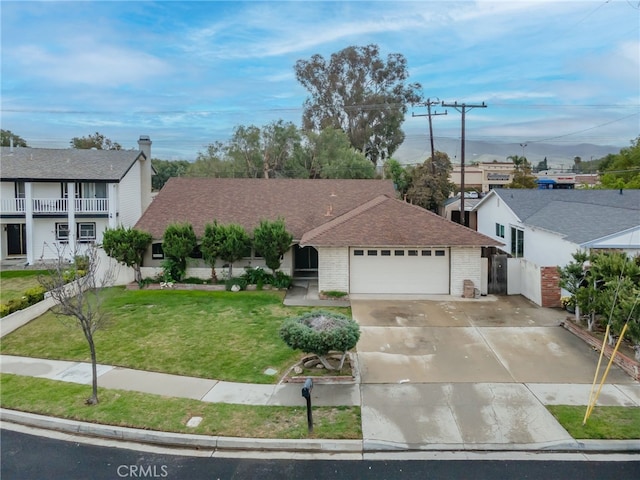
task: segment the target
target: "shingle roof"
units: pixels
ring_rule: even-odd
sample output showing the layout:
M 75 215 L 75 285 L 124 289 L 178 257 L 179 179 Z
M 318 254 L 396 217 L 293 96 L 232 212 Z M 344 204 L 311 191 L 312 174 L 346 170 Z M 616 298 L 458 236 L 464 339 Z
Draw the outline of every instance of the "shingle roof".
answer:
M 166 227 L 173 223 L 190 223 L 199 239 L 203 234 L 205 225 L 215 220 L 223 224 L 234 223 L 242 225 L 250 234 L 262 219 L 274 220 L 280 217 L 285 219 L 287 230 L 292 233 L 294 239 L 299 240 L 305 232 L 325 223 L 382 194 L 395 195 L 392 182 L 385 180 L 346 180 L 258 179 L 208 178 L 170 178 L 137 223 L 136 228 L 149 232 L 156 239 L 162 238 Z
M 493 190 L 509 207 L 524 224 L 545 229 L 560 234 L 570 241 L 581 244 L 633 228 L 640 225 L 640 190 L 603 190 L 514 190 L 497 189 Z
M 492 246 L 501 246 L 502 244 L 487 236 L 448 220 L 432 212 L 385 195 L 381 195 L 341 216 L 306 233 L 301 240 L 301 245 L 326 246 Z
M 0 147 L 0 179 L 4 181 L 63 181 L 67 180 L 80 181 L 120 181 L 142 153 L 137 150 L 99 150 L 65 149 L 19 148 Z

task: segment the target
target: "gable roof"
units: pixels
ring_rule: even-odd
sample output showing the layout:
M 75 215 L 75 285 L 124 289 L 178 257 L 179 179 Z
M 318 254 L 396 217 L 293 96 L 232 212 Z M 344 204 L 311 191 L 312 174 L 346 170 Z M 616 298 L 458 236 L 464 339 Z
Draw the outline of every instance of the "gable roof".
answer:
M 170 178 L 137 223 L 136 228 L 149 232 L 155 239 L 161 239 L 167 226 L 173 223 L 191 223 L 198 238 L 202 237 L 205 225 L 215 220 L 223 224 L 235 223 L 243 226 L 249 234 L 262 220 L 275 220 L 283 217 L 287 229 L 297 241 L 301 239 L 304 233 L 336 218 L 382 194 L 395 195 L 394 187 L 390 180 L 359 180 L 337 179 L 325 180 L 287 179 L 189 178 Z
M 421 207 L 401 201 L 386 195 L 381 195 L 366 203 L 304 234 L 300 245 L 327 246 L 466 246 L 472 247 L 489 246 L 501 246 L 502 243 L 459 224 L 450 221 Z
M 146 158 L 143 153 L 137 150 L 107 150 L 67 149 L 19 148 L 1 147 L 0 154 L 2 165 L 0 173 L 0 180 L 5 181 L 101 181 L 119 182 L 123 178 L 139 157 Z
M 475 207 L 480 209 L 490 195 L 496 195 L 508 206 L 523 224 L 554 232 L 575 243 L 582 244 L 640 226 L 640 190 L 594 190 L 588 189 L 548 190 L 494 189 Z

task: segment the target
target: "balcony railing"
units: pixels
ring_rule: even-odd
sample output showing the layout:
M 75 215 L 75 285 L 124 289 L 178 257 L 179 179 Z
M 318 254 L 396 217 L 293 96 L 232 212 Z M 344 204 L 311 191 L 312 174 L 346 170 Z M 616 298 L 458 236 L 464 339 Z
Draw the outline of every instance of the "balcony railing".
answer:
M 32 209 L 34 214 L 68 214 L 68 199 L 64 198 L 34 198 L 32 201 Z M 74 202 L 75 211 L 83 213 L 92 213 L 99 214 L 108 213 L 109 209 L 109 201 L 105 198 L 76 198 Z M 26 199 L 20 198 L 16 199 L 4 199 L 0 200 L 0 210 L 2 214 L 20 214 L 26 212 Z

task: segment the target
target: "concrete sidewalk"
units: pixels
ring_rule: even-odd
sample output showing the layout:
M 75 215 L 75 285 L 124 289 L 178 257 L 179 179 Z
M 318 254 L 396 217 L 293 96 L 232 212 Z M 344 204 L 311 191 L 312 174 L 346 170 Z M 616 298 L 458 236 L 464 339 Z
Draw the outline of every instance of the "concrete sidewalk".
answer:
M 301 383 L 269 384 L 251 384 L 230 382 L 143 371 L 105 365 L 98 365 L 98 379 L 100 387 L 134 391 L 152 394 L 194 399 L 199 401 L 252 405 L 305 406 L 306 402 L 301 393 Z M 92 380 L 91 363 L 63 361 L 4 355 L 0 355 L 0 372 L 89 385 Z M 312 391 L 312 403 L 317 406 L 347 406 L 360 405 L 360 393 L 358 384 L 316 382 Z

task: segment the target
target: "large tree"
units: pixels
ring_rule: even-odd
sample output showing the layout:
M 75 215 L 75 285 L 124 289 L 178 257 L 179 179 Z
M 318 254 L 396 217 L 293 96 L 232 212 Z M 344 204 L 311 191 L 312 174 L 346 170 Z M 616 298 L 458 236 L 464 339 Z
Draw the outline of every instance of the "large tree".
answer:
M 536 178 L 532 173 L 531 163 L 523 156 L 513 155 L 506 158 L 514 163 L 514 175 L 511 183 L 507 185 L 508 188 L 521 189 L 533 189 L 537 188 Z
M 94 148 L 100 150 L 121 150 L 122 148 L 120 144 L 111 140 L 97 131 L 96 133 L 85 137 L 73 137 L 70 142 L 71 148 L 80 149 L 92 149 Z
M 308 60 L 298 60 L 295 65 L 296 79 L 309 91 L 310 97 L 304 102 L 303 125 L 305 129 L 318 131 L 330 127 L 342 129 L 348 136 L 353 147 L 364 153 L 374 165 L 391 156 L 405 139 L 401 128 L 408 105 L 420 101 L 420 85 L 407 83 L 409 74 L 405 57 L 400 53 L 388 54 L 386 61 L 381 58 L 378 45 L 350 46 L 332 55 L 329 61 L 317 53 Z
M 27 142 L 22 138 L 19 135 L 15 134 L 8 130 L 0 129 L 0 146 L 8 147 L 12 145 L 15 147 L 28 147 Z
M 435 159 L 428 158 L 423 164 L 416 167 L 410 171 L 409 184 L 407 188 L 407 200 L 424 208 L 437 213 L 439 208 L 449 196 L 454 189 L 454 185 L 449 180 L 452 169 L 451 163 L 447 154 L 442 152 L 435 151 Z
M 317 179 L 318 178 L 374 178 L 376 173 L 373 165 L 363 154 L 352 147 L 346 134 L 341 130 L 329 127 L 319 132 L 305 130 L 302 145 L 295 150 L 295 154 L 291 157 L 285 168 L 285 172 L 288 177 Z
M 601 180 L 603 188 L 619 188 L 640 189 L 640 135 L 636 139 L 631 142 L 631 146 L 621 149 L 618 154 L 612 154 L 608 155 L 600 162 Z
M 192 164 L 185 160 L 174 160 L 174 161 L 155 159 L 152 159 L 152 165 L 156 173 L 152 176 L 152 188 L 154 191 L 158 191 L 162 188 L 169 178 L 186 176 L 188 171 Z

